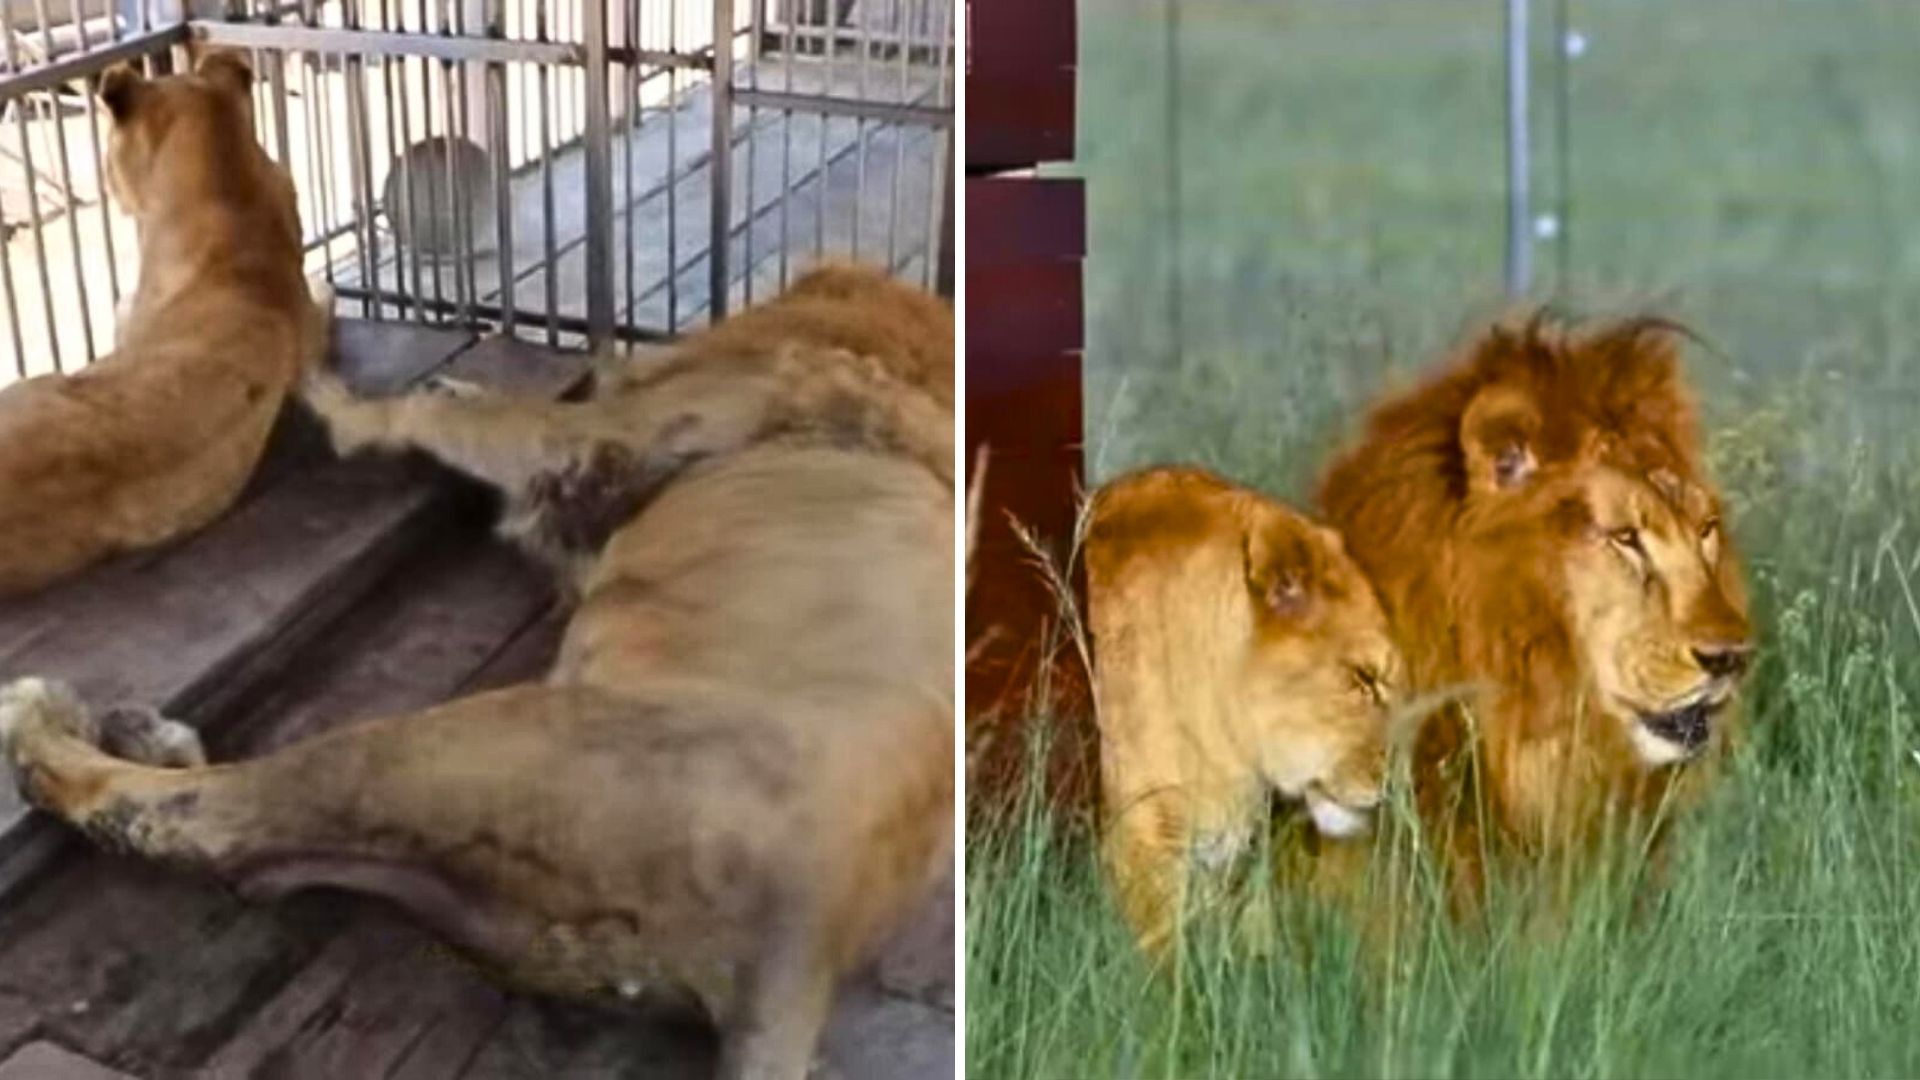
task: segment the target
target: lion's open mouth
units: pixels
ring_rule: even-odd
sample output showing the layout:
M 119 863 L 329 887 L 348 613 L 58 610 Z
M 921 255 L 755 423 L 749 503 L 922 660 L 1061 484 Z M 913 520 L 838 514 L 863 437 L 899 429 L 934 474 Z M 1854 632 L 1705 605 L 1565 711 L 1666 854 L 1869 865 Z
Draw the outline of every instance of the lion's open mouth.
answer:
M 1321 835 L 1333 839 L 1347 839 L 1367 832 L 1371 823 L 1373 804 L 1350 805 L 1330 796 L 1317 784 L 1310 784 L 1304 792 L 1304 800 L 1314 826 Z
M 1698 751 L 1705 745 L 1711 734 L 1711 719 L 1725 706 L 1726 698 L 1716 701 L 1703 699 L 1686 706 L 1660 713 L 1642 713 L 1641 724 L 1653 735 L 1681 747 L 1690 755 Z

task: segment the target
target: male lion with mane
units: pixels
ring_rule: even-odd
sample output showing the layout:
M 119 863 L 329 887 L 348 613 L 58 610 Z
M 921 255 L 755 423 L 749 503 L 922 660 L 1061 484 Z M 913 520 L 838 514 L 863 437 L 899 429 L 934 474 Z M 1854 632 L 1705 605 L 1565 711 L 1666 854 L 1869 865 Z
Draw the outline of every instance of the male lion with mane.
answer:
M 1329 470 L 1319 501 L 1379 593 L 1416 689 L 1481 686 L 1472 705 L 1449 710 L 1425 724 L 1415 748 L 1416 802 L 1451 863 L 1456 907 L 1472 911 L 1484 882 L 1480 851 L 1502 849 L 1535 856 L 1579 854 L 1601 839 L 1609 816 L 1657 821 L 1665 803 L 1686 801 L 1733 734 L 1735 697 L 1753 650 L 1742 572 L 1701 454 L 1695 409 L 1681 376 L 1677 326 L 1654 318 L 1577 329 L 1536 318 L 1522 325 L 1495 328 L 1426 384 L 1377 407 L 1361 442 Z
M 546 679 L 342 730 L 253 761 L 205 767 L 191 732 L 137 708 L 95 718 L 64 688 L 31 678 L 0 690 L 0 741 L 28 798 L 104 843 L 219 874 L 260 895 L 325 884 L 387 896 L 458 945 L 536 991 L 627 999 L 655 990 L 691 992 L 723 1030 L 721 1075 L 788 1080 L 806 1074 L 836 983 L 911 914 L 949 863 L 954 823 L 952 313 L 943 302 L 862 268 L 813 271 L 782 296 L 683 343 L 647 373 L 607 378 L 591 401 L 560 403 L 431 391 L 389 400 L 355 400 L 329 374 L 314 377 L 308 392 L 341 448 L 416 446 L 501 487 L 508 529 L 568 573 L 578 602 Z
M 1159 467 L 1119 477 L 1095 493 L 1086 547 L 1103 803 L 1103 854 L 1122 907 L 1144 951 L 1159 954 L 1180 917 L 1201 904 L 1192 875 L 1218 878 L 1251 848 L 1268 819 L 1270 792 L 1304 803 L 1317 830 L 1336 839 L 1361 833 L 1381 796 L 1386 766 L 1388 705 L 1401 668 L 1380 604 L 1337 534 L 1269 498 L 1197 468 Z
M 141 248 L 137 288 L 123 302 L 116 350 L 75 374 L 39 376 L 0 390 L 0 596 L 38 589 L 113 554 L 152 547 L 199 529 L 227 510 L 252 474 L 285 398 L 326 349 L 332 299 L 312 296 L 302 270 L 302 239 L 294 188 L 286 172 L 268 157 L 252 134 L 251 71 L 237 54 L 213 51 L 200 60 L 193 74 L 147 79 L 129 65 L 105 71 L 96 90 L 112 121 L 105 180 L 119 205 L 135 219 Z

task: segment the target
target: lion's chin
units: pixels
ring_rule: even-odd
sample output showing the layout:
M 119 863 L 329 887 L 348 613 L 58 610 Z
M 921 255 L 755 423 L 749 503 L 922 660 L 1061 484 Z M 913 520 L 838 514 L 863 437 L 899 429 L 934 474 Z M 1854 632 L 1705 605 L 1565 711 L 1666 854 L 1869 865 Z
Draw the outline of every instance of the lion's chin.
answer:
M 1364 833 L 1369 829 L 1371 815 L 1368 810 L 1351 808 L 1310 788 L 1305 792 L 1305 801 L 1316 830 L 1323 836 L 1332 839 L 1347 839 Z
M 1630 724 L 1630 735 L 1637 753 L 1647 765 L 1657 767 L 1693 759 L 1705 749 L 1711 737 L 1713 719 L 1725 706 L 1732 695 L 1715 698 L 1705 696 L 1685 705 L 1659 712 L 1635 710 L 1635 721 Z

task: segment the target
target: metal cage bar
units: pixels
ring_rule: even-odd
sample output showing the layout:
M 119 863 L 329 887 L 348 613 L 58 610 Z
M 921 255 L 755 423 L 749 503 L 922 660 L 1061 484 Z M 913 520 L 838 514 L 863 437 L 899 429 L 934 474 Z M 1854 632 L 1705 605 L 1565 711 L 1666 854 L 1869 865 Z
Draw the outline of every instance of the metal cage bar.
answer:
M 731 223 L 732 169 L 732 115 L 734 67 L 730 40 L 724 41 L 722 28 L 731 25 L 734 6 L 732 0 L 713 0 L 712 11 L 713 63 L 711 89 L 712 146 L 710 164 L 710 234 L 708 257 L 710 271 L 708 308 L 710 320 L 717 321 L 725 317 L 730 279 L 728 272 L 728 239 Z

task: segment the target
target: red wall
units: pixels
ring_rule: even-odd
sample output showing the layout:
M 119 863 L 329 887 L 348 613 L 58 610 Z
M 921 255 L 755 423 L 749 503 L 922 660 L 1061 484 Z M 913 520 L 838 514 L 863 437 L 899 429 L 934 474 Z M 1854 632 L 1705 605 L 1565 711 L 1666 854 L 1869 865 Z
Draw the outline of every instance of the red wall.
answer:
M 967 74 L 967 430 L 969 470 L 982 443 L 991 455 L 966 633 L 977 649 L 968 665 L 969 800 L 976 805 L 1003 797 L 1026 757 L 1025 720 L 1037 710 L 1031 696 L 1045 661 L 1051 660 L 1054 699 L 1038 709 L 1083 722 L 1089 717 L 1085 674 L 1071 649 L 1050 659 L 1039 654 L 1045 624 L 1059 620 L 1059 607 L 1006 523 L 1009 512 L 1063 552 L 1072 528 L 1082 468 L 1082 261 L 1087 250 L 1084 193 L 1080 180 L 1007 175 L 1073 157 L 1076 42 L 1073 0 L 969 0 Z M 1053 764 L 1055 786 L 1077 787 L 1087 760 L 1091 732 L 1070 727 Z
M 968 0 L 967 105 L 967 162 L 970 175 L 977 171 L 1024 169 L 1042 162 L 1070 161 L 1074 155 L 1076 51 L 1076 18 L 1073 0 Z

